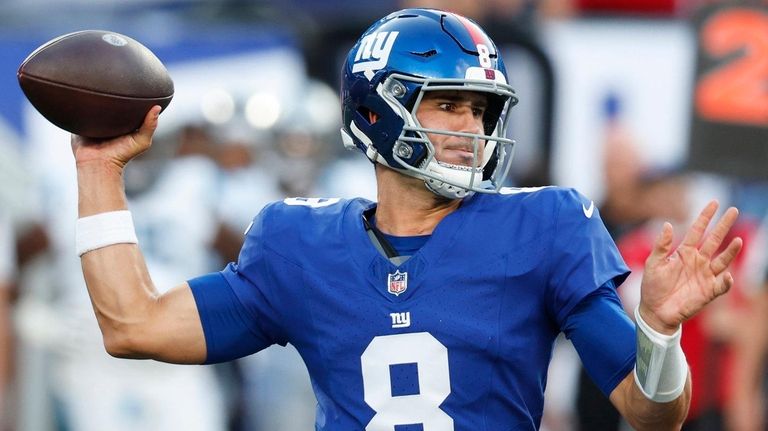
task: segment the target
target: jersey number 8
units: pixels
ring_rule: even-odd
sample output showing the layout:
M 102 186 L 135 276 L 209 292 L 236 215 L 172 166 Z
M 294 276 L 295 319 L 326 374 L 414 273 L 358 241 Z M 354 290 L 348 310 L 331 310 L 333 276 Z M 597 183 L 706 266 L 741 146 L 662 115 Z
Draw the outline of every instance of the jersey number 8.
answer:
M 447 348 L 427 332 L 376 336 L 362 354 L 361 359 L 365 401 L 376 413 L 367 426 L 365 431 L 395 431 L 395 425 L 422 424 L 424 431 L 450 431 L 454 430 L 453 419 L 440 409 L 440 404 L 450 395 L 450 383 Z M 417 369 L 419 393 L 412 395 L 392 396 L 391 366 L 399 364 L 416 364 Z

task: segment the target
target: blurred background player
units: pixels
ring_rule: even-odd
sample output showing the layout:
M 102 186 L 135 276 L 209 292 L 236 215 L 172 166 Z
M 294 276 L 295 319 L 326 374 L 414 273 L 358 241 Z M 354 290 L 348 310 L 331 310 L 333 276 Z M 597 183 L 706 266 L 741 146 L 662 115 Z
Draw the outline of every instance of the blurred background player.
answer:
M 641 155 L 638 142 L 622 117 L 621 101 L 618 94 L 609 93 L 604 100 L 603 107 L 607 120 L 603 152 L 606 192 L 602 206 L 606 223 L 632 273 L 619 289 L 625 309 L 631 310 L 640 300 L 640 283 L 646 258 L 650 254 L 657 230 L 664 221 L 671 221 L 678 231 L 695 217 L 693 210 L 714 193 L 722 200 L 729 200 L 729 185 L 717 177 L 694 174 L 678 167 L 661 169 L 651 167 Z M 690 410 L 683 430 L 726 429 L 723 420 L 724 411 L 730 400 L 731 370 L 735 369 L 732 360 L 740 326 L 751 325 L 743 317 L 746 306 L 746 293 L 749 289 L 751 280 L 745 258 L 761 246 L 755 239 L 757 231 L 755 222 L 748 214 L 738 222 L 731 233 L 744 239 L 745 253 L 735 262 L 733 270 L 737 281 L 728 296 L 716 300 L 704 311 L 689 321 L 681 342 L 691 369 L 692 378 L 698 383 L 694 386 Z M 576 400 L 579 430 L 620 430 L 623 424 L 618 413 L 593 385 L 582 369 Z
M 13 377 L 12 368 L 15 352 L 11 315 L 15 284 L 16 260 L 15 250 L 16 246 L 14 231 L 11 221 L 0 207 L 0 431 L 12 430 L 12 418 L 13 404 L 12 391 Z
M 766 419 L 768 412 L 768 398 L 766 390 L 768 386 L 768 217 L 763 220 L 756 242 L 759 249 L 748 262 L 757 272 L 757 278 L 752 289 L 746 292 L 749 303 L 741 313 L 741 324 L 732 336 L 736 339 L 734 357 L 731 363 L 732 378 L 730 382 L 730 392 L 725 411 L 725 428 L 729 431 L 763 431 L 768 425 Z
M 46 386 L 55 416 L 50 425 L 73 431 L 106 430 L 161 430 L 178 429 L 208 431 L 225 430 L 227 417 L 221 388 L 214 367 L 175 367 L 151 361 L 124 361 L 109 356 L 103 349 L 101 334 L 95 326 L 94 317 L 77 259 L 72 259 L 72 244 L 74 232 L 60 221 L 76 214 L 76 191 L 72 167 L 57 162 L 67 148 L 58 144 L 57 139 L 43 139 L 36 142 L 38 152 L 49 156 L 34 159 L 43 219 L 51 247 L 41 258 L 45 263 L 36 270 L 39 285 L 25 295 L 18 313 L 19 326 L 25 339 L 44 351 L 47 359 L 42 370 L 50 380 Z M 211 247 L 217 224 L 216 200 L 217 167 L 205 154 L 208 137 L 182 129 L 155 153 L 149 153 L 126 173 L 126 191 L 136 212 L 145 215 L 137 227 L 138 234 L 147 249 L 147 264 L 157 279 L 173 279 L 219 263 Z

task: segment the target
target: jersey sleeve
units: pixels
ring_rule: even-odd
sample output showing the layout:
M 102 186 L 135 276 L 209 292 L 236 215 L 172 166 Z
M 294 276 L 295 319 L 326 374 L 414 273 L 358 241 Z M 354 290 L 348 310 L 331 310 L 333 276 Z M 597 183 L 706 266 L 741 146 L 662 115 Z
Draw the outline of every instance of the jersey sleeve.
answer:
M 264 219 L 267 218 L 265 208 L 249 227 L 237 263 L 231 263 L 222 271 L 193 279 L 189 281 L 198 309 L 205 337 L 207 350 L 206 363 L 216 363 L 236 359 L 259 351 L 273 344 L 285 345 L 287 341 L 280 326 L 278 314 L 272 304 L 268 289 L 276 290 L 270 279 L 268 256 L 263 246 L 264 238 Z
M 608 396 L 634 367 L 636 355 L 635 326 L 623 309 L 613 282 L 609 281 L 581 301 L 569 315 L 562 331 L 573 344 L 587 373 L 604 395 Z
M 550 312 L 561 329 L 568 315 L 582 299 L 609 281 L 613 281 L 616 286 L 620 285 L 628 275 L 629 271 L 600 217 L 599 212 L 594 203 L 574 190 L 568 190 L 558 196 L 560 200 L 555 211 L 555 221 L 552 232 L 553 237 L 550 255 L 549 268 L 550 275 L 548 289 Z

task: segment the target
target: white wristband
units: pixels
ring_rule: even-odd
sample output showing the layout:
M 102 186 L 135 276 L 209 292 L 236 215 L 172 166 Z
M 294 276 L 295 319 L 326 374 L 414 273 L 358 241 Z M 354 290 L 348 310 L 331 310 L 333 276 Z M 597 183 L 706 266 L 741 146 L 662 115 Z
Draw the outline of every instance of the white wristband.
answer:
M 96 214 L 78 219 L 76 226 L 76 249 L 79 257 L 87 252 L 108 246 L 116 244 L 128 243 L 137 244 L 138 240 L 136 235 L 131 214 L 128 210 L 123 210 Z
M 634 311 L 637 329 L 637 353 L 634 374 L 635 381 L 643 394 L 650 400 L 661 403 L 669 402 L 680 396 L 684 389 L 688 374 L 688 367 L 685 356 L 680 344 L 682 326 L 673 335 L 664 335 L 654 330 L 640 317 L 639 306 Z

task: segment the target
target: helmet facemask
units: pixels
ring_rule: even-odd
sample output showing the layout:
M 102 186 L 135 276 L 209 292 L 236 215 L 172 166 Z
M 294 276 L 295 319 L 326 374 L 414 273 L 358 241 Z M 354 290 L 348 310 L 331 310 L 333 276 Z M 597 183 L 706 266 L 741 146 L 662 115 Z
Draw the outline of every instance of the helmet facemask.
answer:
M 517 102 L 514 90 L 507 84 L 495 81 L 466 79 L 425 79 L 394 73 L 386 78 L 377 88 L 377 92 L 393 111 L 403 119 L 402 131 L 392 147 L 392 157 L 400 166 L 389 166 L 404 174 L 424 180 L 427 188 L 437 195 L 452 199 L 461 199 L 476 192 L 487 193 L 497 193 L 505 184 L 510 170 L 515 141 L 505 138 L 508 124 L 505 117 L 507 108 Z M 421 125 L 415 115 L 426 93 L 435 91 L 469 91 L 487 94 L 489 105 L 484 118 L 484 134 L 426 128 Z M 473 157 L 469 166 L 452 164 L 437 160 L 434 146 L 428 134 L 452 136 L 471 139 Z M 481 161 L 480 145 L 484 145 Z

